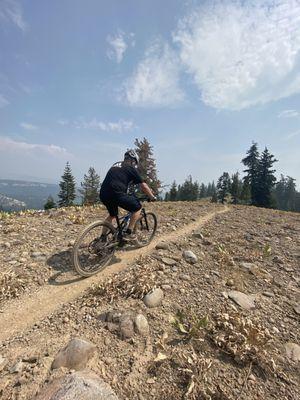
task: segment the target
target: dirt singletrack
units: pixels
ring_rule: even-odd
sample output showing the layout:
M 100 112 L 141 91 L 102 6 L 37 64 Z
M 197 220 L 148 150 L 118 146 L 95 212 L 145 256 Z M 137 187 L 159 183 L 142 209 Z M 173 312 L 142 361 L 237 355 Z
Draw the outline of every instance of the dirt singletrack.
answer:
M 62 285 L 45 285 L 40 290 L 33 294 L 27 294 L 18 299 L 11 301 L 1 310 L 0 317 L 0 324 L 1 328 L 0 335 L 0 341 L 4 341 L 33 326 L 36 322 L 53 313 L 56 309 L 80 296 L 87 289 L 93 284 L 98 283 L 102 280 L 111 275 L 119 272 L 124 269 L 140 256 L 149 254 L 155 247 L 158 242 L 162 241 L 171 242 L 190 233 L 194 230 L 202 226 L 217 215 L 230 211 L 226 205 L 222 210 L 211 212 L 206 215 L 199 218 L 194 222 L 187 225 L 163 237 L 157 237 L 146 247 L 126 252 L 121 252 L 117 253 L 118 261 L 108 267 L 102 272 L 88 278 L 80 279 L 73 279 Z

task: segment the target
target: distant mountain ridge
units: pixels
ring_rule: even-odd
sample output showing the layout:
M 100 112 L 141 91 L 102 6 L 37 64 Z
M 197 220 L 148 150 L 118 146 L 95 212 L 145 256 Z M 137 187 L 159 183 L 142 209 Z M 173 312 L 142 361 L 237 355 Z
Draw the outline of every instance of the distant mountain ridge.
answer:
M 0 179 L 0 194 L 3 196 L 0 196 L 0 209 L 1 207 L 5 210 L 10 211 L 20 210 L 25 208 L 30 209 L 43 209 L 49 195 L 53 197 L 56 202 L 58 197 L 57 197 L 59 190 L 59 185 L 55 184 L 44 183 L 27 181 L 20 180 Z

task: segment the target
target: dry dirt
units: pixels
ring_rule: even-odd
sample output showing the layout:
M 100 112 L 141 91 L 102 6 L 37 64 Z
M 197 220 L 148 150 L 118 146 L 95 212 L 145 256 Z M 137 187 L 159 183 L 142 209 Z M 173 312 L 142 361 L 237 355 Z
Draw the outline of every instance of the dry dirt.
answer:
M 90 362 L 89 367 L 107 382 L 121 399 L 298 399 L 300 395 L 300 362 L 288 358 L 284 346 L 288 343 L 300 344 L 299 315 L 300 215 L 296 214 L 239 206 L 224 210 L 224 206 L 198 202 L 194 203 L 162 203 L 148 206 L 159 215 L 159 230 L 156 240 L 146 249 L 118 253 L 119 261 L 97 276 L 82 280 L 75 276 L 69 262 L 70 246 L 84 223 L 103 217 L 104 213 L 101 208 L 91 208 L 64 210 L 51 214 L 22 215 L 1 221 L 0 256 L 0 399 L 32 399 L 45 383 L 68 372 L 63 369 L 51 371 L 50 366 L 57 352 L 74 336 L 89 340 L 97 346 L 97 354 Z M 151 331 L 147 338 L 136 335 L 124 341 L 117 333 L 108 329 L 98 316 L 112 310 L 142 313 L 147 317 Z M 143 296 L 154 287 L 162 287 L 164 294 L 162 304 L 155 308 L 147 308 L 142 301 Z M 254 300 L 255 307 L 249 310 L 243 309 L 227 296 L 233 290 L 242 292 Z M 195 264 L 190 264 L 181 256 L 184 250 L 190 250 L 199 258 Z M 22 359 L 20 371 L 13 374 L 12 367 Z M 154 248 L 163 240 L 169 246 L 165 249 Z M 173 260 L 173 266 L 167 265 L 166 258 Z

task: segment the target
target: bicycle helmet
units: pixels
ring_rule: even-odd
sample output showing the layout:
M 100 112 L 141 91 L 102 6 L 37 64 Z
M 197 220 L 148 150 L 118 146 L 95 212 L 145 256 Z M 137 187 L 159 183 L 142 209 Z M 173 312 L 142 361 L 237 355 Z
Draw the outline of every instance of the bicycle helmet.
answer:
M 134 150 L 130 149 L 126 151 L 124 155 L 124 160 L 129 159 L 134 160 L 138 166 L 139 160 L 138 156 Z

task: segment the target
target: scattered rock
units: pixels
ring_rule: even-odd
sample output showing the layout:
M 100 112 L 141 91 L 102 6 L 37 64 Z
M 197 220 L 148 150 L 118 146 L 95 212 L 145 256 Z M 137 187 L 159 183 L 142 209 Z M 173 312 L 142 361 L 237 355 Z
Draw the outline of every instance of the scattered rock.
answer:
M 89 360 L 92 358 L 96 351 L 96 346 L 90 342 L 78 338 L 74 338 L 68 343 L 66 347 L 59 351 L 52 364 L 51 368 L 54 369 L 58 368 L 63 367 L 76 370 L 80 370 L 85 368 Z
M 0 372 L 5 368 L 6 364 L 6 358 L 5 358 L 0 355 Z
M 297 305 L 293 307 L 293 308 L 296 313 L 296 314 L 300 315 L 300 305 Z
M 10 373 L 18 373 L 22 372 L 23 368 L 23 366 L 24 366 L 22 361 L 19 361 L 15 363 L 10 369 Z
M 231 287 L 234 286 L 234 280 L 233 279 L 229 279 L 226 281 L 226 285 Z
M 162 289 L 158 288 L 155 288 L 145 296 L 143 300 L 145 305 L 150 308 L 156 307 L 160 305 L 163 299 L 163 293 Z
M 196 255 L 191 251 L 189 250 L 187 250 L 183 252 L 183 256 L 186 261 L 191 264 L 195 264 L 197 261 L 198 260 Z
M 142 314 L 138 314 L 135 318 L 134 323 L 136 332 L 140 335 L 145 337 L 149 335 L 149 325 L 146 317 Z
M 232 291 L 228 292 L 228 297 L 231 299 L 242 308 L 246 310 L 250 310 L 254 308 L 255 308 L 254 296 L 250 296 L 238 291 Z
M 265 297 L 269 297 L 270 298 L 275 296 L 273 292 L 266 291 L 261 294 L 265 296 Z
M 158 250 L 168 250 L 169 248 L 169 247 L 168 243 L 162 242 L 159 243 L 154 247 Z
M 192 235 L 193 237 L 201 239 L 204 239 L 204 237 L 202 233 L 200 232 L 202 231 L 195 231 Z
M 285 344 L 285 348 L 286 352 L 288 358 L 294 361 L 300 361 L 300 346 L 294 343 L 290 342 L 289 342 Z
M 250 269 L 255 269 L 258 267 L 255 264 L 246 262 L 242 262 L 241 264 L 240 262 L 240 266 L 246 270 L 250 272 L 252 270 Z
M 134 335 L 134 323 L 131 315 L 127 314 L 125 314 L 120 318 L 119 329 L 119 333 L 121 338 L 124 339 L 128 339 L 133 337 Z
M 106 383 L 92 371 L 83 371 L 79 372 L 76 372 L 56 380 L 52 382 L 42 390 L 40 394 L 38 394 L 35 400 L 70 400 L 74 399 L 79 400 L 118 400 L 118 398 L 110 386 Z
M 161 260 L 163 263 L 169 266 L 173 266 L 178 262 L 175 260 L 170 258 L 164 257 Z

